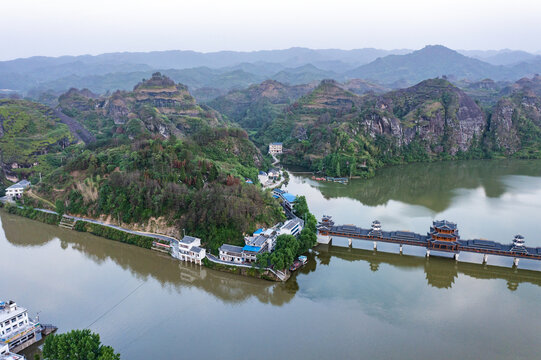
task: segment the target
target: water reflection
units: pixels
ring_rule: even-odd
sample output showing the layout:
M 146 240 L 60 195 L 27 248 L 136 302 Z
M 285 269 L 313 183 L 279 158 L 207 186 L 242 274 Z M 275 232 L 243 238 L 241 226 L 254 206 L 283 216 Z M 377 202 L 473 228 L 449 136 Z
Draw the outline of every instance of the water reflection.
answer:
M 274 283 L 212 270 L 192 264 L 177 261 L 167 255 L 108 240 L 84 233 L 79 233 L 8 214 L 1 210 L 0 215 L 5 236 L 8 242 L 17 247 L 35 247 L 44 246 L 58 239 L 61 250 L 72 249 L 84 254 L 86 258 L 98 264 L 102 264 L 108 261 L 112 261 L 123 269 L 128 271 L 141 282 L 152 278 L 158 281 L 162 287 L 171 287 L 180 292 L 184 289 L 194 287 L 201 289 L 227 303 L 238 303 L 243 302 L 253 297 L 264 303 L 280 306 L 291 301 L 298 289 L 290 285 L 286 287 L 282 284 Z M 62 262 L 62 254 L 60 253 L 57 260 Z
M 391 266 L 402 270 L 423 269 L 428 286 L 443 289 L 450 289 L 459 276 L 466 276 L 477 279 L 499 279 L 507 281 L 507 288 L 511 291 L 516 291 L 521 283 L 526 283 L 541 286 L 541 272 L 522 269 L 518 269 L 462 262 L 457 262 L 447 259 L 435 257 L 427 258 L 351 248 L 337 247 L 326 245 L 318 245 L 311 256 L 321 265 L 329 265 L 333 257 L 351 262 L 359 261 L 365 263 L 371 272 L 377 272 L 382 264 Z M 316 261 L 313 261 L 315 269 Z
M 347 186 L 331 183 L 311 181 L 308 175 L 301 176 L 313 187 L 317 187 L 326 199 L 346 197 L 359 200 L 365 205 L 372 206 L 383 205 L 393 200 L 413 205 L 423 206 L 435 212 L 441 212 L 447 209 L 450 205 L 457 189 L 474 189 L 482 187 L 487 198 L 498 198 L 507 192 L 508 186 L 504 181 L 505 177 L 510 175 L 541 176 L 541 161 L 521 160 L 496 160 L 492 161 L 454 161 L 430 163 L 420 163 L 389 167 L 379 170 L 376 177 L 365 180 L 353 180 Z

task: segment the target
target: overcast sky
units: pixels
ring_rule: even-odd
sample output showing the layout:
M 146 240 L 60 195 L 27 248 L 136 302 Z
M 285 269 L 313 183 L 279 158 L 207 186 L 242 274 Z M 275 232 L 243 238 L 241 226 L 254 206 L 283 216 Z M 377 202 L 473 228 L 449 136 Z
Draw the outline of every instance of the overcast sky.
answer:
M 451 1 L 433 0 L 194 0 L 45 0 L 0 0 L 0 60 L 39 55 L 55 56 L 64 55 L 97 54 L 106 52 L 187 49 L 199 51 L 281 49 L 296 46 L 315 48 L 337 48 L 346 49 L 370 47 L 388 49 L 403 48 L 418 49 L 427 44 L 441 44 L 456 49 L 492 49 L 511 48 L 535 52 L 541 50 L 539 39 L 541 32 L 541 0 L 455 0 Z

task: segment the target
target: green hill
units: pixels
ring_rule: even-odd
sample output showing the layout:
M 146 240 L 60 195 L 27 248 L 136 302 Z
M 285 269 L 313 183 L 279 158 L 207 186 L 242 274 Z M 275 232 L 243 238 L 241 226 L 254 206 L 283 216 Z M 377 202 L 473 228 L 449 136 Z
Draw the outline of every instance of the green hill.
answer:
M 260 128 L 268 122 L 273 120 L 277 116 L 290 104 L 313 89 L 315 85 L 305 85 L 289 86 L 273 80 L 268 80 L 260 84 L 253 85 L 244 90 L 232 91 L 226 95 L 219 97 L 208 103 L 214 109 L 227 116 L 230 121 L 238 123 L 239 125 L 248 130 Z
M 313 91 L 288 107 L 287 111 L 259 131 L 255 137 L 257 143 L 263 145 L 273 141 L 283 141 L 287 151 L 283 158 L 284 162 L 308 167 L 334 176 L 370 176 L 375 168 L 383 164 L 427 160 L 434 158 L 463 157 L 478 149 L 486 124 L 485 115 L 478 105 L 459 89 L 443 79 L 434 79 L 422 82 L 413 87 L 380 95 L 371 94 L 362 97 L 345 90 L 336 82 L 329 80 L 324 81 Z
M 14 181 L 18 178 L 26 178 L 39 172 L 45 173 L 60 165 L 62 159 L 58 155 L 65 147 L 77 140 L 70 131 L 67 125 L 63 124 L 51 108 L 40 104 L 24 100 L 0 100 L 0 149 L 2 153 L 2 166 L 5 176 Z
M 109 96 L 98 96 L 85 89 L 80 91 L 72 89 L 59 97 L 59 105 L 64 113 L 77 119 L 91 131 L 102 138 L 123 134 L 133 137 L 143 132 L 154 133 L 167 137 L 173 134 L 180 137 L 196 132 L 206 126 L 223 126 L 220 114 L 203 105 L 198 105 L 196 101 L 191 95 L 185 85 L 177 84 L 169 78 L 158 73 L 154 73 L 150 79 L 139 82 L 132 91 L 117 91 Z

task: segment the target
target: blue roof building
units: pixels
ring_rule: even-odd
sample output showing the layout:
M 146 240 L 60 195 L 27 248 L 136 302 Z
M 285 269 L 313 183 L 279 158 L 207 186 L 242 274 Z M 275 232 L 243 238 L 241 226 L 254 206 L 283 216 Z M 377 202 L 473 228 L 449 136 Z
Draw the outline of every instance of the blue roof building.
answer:
M 283 199 L 292 204 L 296 201 L 296 196 L 290 193 L 283 193 L 282 196 Z
M 246 245 L 241 249 L 245 252 L 247 251 L 252 252 L 258 253 L 261 249 L 261 247 Z

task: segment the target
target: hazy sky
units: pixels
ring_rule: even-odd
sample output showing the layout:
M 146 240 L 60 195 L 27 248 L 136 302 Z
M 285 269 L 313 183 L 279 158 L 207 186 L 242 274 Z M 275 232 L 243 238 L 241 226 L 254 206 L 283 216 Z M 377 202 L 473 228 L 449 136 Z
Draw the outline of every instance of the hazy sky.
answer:
M 535 51 L 541 50 L 541 0 L 454 0 L 450 1 L 428 0 L 200 0 L 187 1 L 153 0 L 0 0 L 0 60 L 39 55 L 57 56 L 62 55 L 97 54 L 106 52 L 187 49 L 202 51 L 279 49 L 297 46 L 316 48 L 338 48 L 347 49 L 369 47 L 389 49 L 396 48 L 420 48 L 427 44 L 441 44 L 456 49 L 495 49 L 508 48 Z

